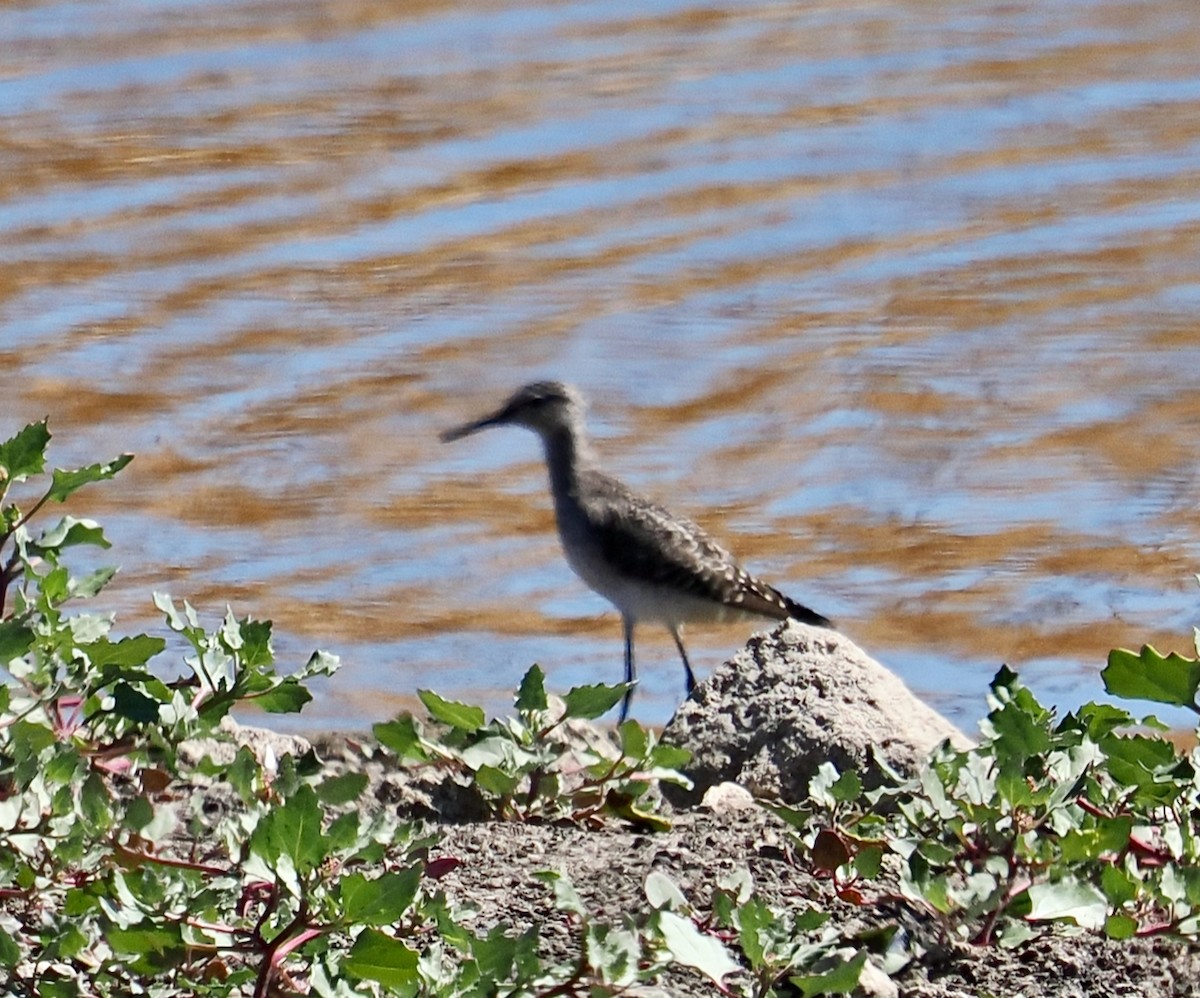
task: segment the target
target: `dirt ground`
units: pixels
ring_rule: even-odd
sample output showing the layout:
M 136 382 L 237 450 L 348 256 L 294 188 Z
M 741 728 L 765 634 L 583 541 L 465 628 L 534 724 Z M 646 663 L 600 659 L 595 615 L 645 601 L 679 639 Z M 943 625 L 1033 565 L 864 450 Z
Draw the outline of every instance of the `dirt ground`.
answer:
M 648 910 L 644 887 L 647 876 L 657 869 L 672 878 L 699 910 L 707 910 L 711 890 L 721 875 L 742 866 L 750 871 L 756 889 L 770 904 L 802 910 L 810 904 L 834 914 L 829 924 L 848 937 L 897 920 L 925 952 L 892 976 L 893 992 L 886 983 L 876 994 L 894 994 L 899 998 L 1087 998 L 1091 996 L 1200 997 L 1200 948 L 1164 938 L 1114 942 L 1099 935 L 1049 931 L 1015 950 L 938 944 L 932 926 L 897 908 L 884 905 L 851 905 L 837 900 L 829 886 L 789 861 L 789 826 L 758 806 L 718 814 L 702 806 L 672 813 L 669 831 L 647 832 L 614 825 L 594 831 L 573 826 L 471 820 L 470 808 L 442 801 L 439 805 L 456 820 L 437 822 L 441 842 L 431 857 L 460 861 L 438 884 L 453 902 L 472 906 L 475 931 L 503 923 L 518 931 L 537 926 L 542 956 L 572 962 L 579 949 L 569 920 L 555 908 L 550 888 L 533 876 L 541 869 L 566 874 L 597 919 L 618 921 L 622 915 Z M 410 778 L 373 761 L 367 764 L 374 801 L 415 814 Z M 661 981 L 653 993 L 682 998 L 719 993 L 713 983 L 691 969 L 678 968 Z M 363 756 L 327 743 L 318 749 L 333 769 L 363 765 Z M 737 992 L 737 979 L 727 979 Z

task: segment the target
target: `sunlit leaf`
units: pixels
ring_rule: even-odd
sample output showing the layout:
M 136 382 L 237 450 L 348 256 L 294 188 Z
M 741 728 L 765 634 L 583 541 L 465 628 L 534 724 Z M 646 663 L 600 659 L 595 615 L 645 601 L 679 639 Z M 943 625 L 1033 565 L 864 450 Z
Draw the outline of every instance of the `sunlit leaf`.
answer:
M 1134 937 L 1138 928 L 1137 920 L 1127 915 L 1121 914 L 1112 914 L 1105 919 L 1104 928 L 1105 935 L 1110 939 L 1119 940 L 1126 940 Z
M 851 994 L 857 987 L 867 959 L 867 952 L 861 952 L 852 959 L 841 963 L 836 967 L 824 973 L 814 975 L 790 977 L 790 981 L 800 992 L 803 998 L 822 995 Z
M 1030 903 L 1029 919 L 1035 921 L 1052 921 L 1070 919 L 1081 927 L 1096 930 L 1103 928 L 1109 906 L 1103 894 L 1093 885 L 1068 877 L 1054 883 L 1034 883 L 1027 891 Z
M 304 872 L 313 868 L 325 858 L 326 843 L 322 834 L 322 810 L 316 794 L 311 786 L 304 784 L 281 806 L 267 813 L 257 826 L 251 838 L 252 848 L 271 864 L 284 856 L 289 858 L 297 871 Z
M 475 772 L 474 779 L 479 788 L 485 792 L 503 797 L 511 796 L 516 790 L 520 782 L 520 776 L 506 772 L 499 767 L 485 764 L 479 767 Z
M 102 527 L 95 521 L 90 519 L 80 519 L 70 516 L 65 516 L 53 527 L 43 532 L 36 542 L 36 548 L 44 550 L 88 544 L 106 549 L 110 548 L 111 544 L 104 535 Z
M 444 699 L 431 690 L 418 690 L 418 696 L 432 717 L 454 728 L 473 733 L 485 725 L 485 713 L 481 707 Z
M 603 982 L 618 989 L 626 988 L 635 983 L 641 952 L 637 934 L 628 928 L 593 922 L 588 925 L 585 940 L 585 951 L 588 963 L 595 971 L 598 978 Z
M 421 866 L 417 865 L 398 872 L 386 872 L 377 877 L 369 878 L 359 873 L 350 874 L 342 879 L 340 888 L 341 900 L 341 914 L 347 924 L 363 924 L 377 926 L 392 924 L 400 920 L 411 905 L 416 895 L 421 877 Z
M 115 567 L 106 567 L 98 569 L 75 581 L 73 591 L 75 597 L 87 599 L 94 597 L 108 584 L 118 571 Z
M 49 493 L 49 498 L 54 501 L 62 502 L 76 490 L 91 482 L 112 478 L 133 460 L 134 454 L 124 453 L 106 464 L 95 464 L 75 470 L 56 469 L 53 473 L 53 483 Z
M 1200 660 L 1183 657 L 1174 652 L 1164 656 L 1147 644 L 1138 653 L 1125 649 L 1115 649 L 1109 653 L 1107 665 L 1102 673 L 1106 691 L 1113 695 L 1128 699 L 1140 699 L 1195 708 L 1197 690 L 1200 686 Z
M 409 714 L 405 714 L 391 721 L 376 723 L 372 729 L 373 735 L 380 743 L 402 759 L 411 759 L 424 762 L 429 756 L 422 744 L 422 736 L 416 720 Z
M 85 652 L 94 669 L 102 670 L 110 666 L 119 666 L 125 669 L 134 669 L 147 663 L 150 659 L 164 650 L 167 643 L 161 638 L 142 634 L 121 639 L 115 642 L 106 637 L 102 637 L 81 647 L 81 651 Z
M 0 468 L 4 468 L 8 481 L 22 481 L 30 475 L 42 472 L 44 468 L 44 453 L 51 436 L 47 428 L 47 421 L 43 420 L 26 426 L 13 437 L 0 444 Z
M 287 677 L 268 691 L 254 696 L 253 702 L 263 710 L 270 713 L 299 713 L 305 705 L 313 699 L 312 694 L 295 677 Z
M 649 733 L 633 719 L 628 719 L 619 726 L 618 731 L 620 739 L 622 753 L 629 758 L 637 760 L 645 757 L 650 741 Z
M 404 994 L 414 994 L 419 984 L 418 963 L 419 955 L 402 942 L 376 929 L 369 928 L 361 932 L 341 964 L 344 970 L 358 979 L 373 981 Z
M 679 911 L 685 911 L 690 907 L 683 893 L 674 880 L 660 871 L 656 870 L 647 875 L 644 889 L 647 899 L 652 908 L 659 909 L 671 909 Z
M 693 922 L 670 911 L 661 911 L 658 915 L 660 929 L 665 945 L 677 962 L 695 969 L 721 986 L 724 977 L 739 970 L 739 966 L 723 943 L 715 937 L 701 932 Z
M 564 697 L 567 717 L 590 719 L 598 718 L 618 703 L 624 696 L 628 687 L 626 683 L 612 686 L 596 684 L 572 688 Z
M 533 877 L 551 886 L 555 897 L 556 904 L 559 909 L 578 916 L 583 917 L 587 915 L 587 909 L 575 888 L 569 880 L 560 873 L 550 870 L 534 872 Z
M 779 921 L 779 915 L 771 910 L 767 904 L 758 898 L 752 896 L 737 909 L 738 941 L 751 967 L 757 969 L 763 966 L 766 945 L 771 927 Z

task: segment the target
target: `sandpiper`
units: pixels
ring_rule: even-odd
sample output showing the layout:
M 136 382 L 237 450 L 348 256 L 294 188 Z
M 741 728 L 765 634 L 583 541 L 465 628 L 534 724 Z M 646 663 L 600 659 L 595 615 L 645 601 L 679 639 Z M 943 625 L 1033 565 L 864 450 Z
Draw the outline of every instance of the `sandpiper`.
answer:
M 794 601 L 742 569 L 732 556 L 692 521 L 672 514 L 600 470 L 589 444 L 584 423 L 585 401 L 574 387 L 555 381 L 538 381 L 519 389 L 495 412 L 443 433 L 442 441 L 452 441 L 492 426 L 521 426 L 537 432 L 544 446 L 559 535 L 567 561 L 584 582 L 615 605 L 622 615 L 625 645 L 625 677 L 629 687 L 622 702 L 620 721 L 627 717 L 635 681 L 634 628 L 638 621 L 656 621 L 665 625 L 672 635 L 684 665 L 689 697 L 696 683 L 679 630 L 685 622 L 753 619 L 794 620 L 817 626 L 833 626 L 826 617 Z

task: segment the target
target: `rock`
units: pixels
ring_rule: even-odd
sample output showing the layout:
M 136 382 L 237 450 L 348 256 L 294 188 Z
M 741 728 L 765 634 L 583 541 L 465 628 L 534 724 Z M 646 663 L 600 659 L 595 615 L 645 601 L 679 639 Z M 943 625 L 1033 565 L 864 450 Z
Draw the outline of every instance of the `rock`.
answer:
M 302 736 L 280 733 L 267 729 L 243 725 L 227 714 L 219 723 L 219 731 L 229 738 L 205 737 L 190 739 L 180 743 L 179 748 L 180 758 L 192 767 L 207 755 L 220 765 L 230 765 L 240 747 L 248 747 L 263 766 L 271 772 L 275 772 L 279 758 L 285 755 L 301 756 L 312 750 L 311 742 Z
M 692 761 L 685 770 L 695 783 L 691 791 L 669 785 L 663 791 L 676 806 L 695 805 L 714 784 L 733 780 L 757 796 L 777 797 L 794 804 L 806 798 L 809 781 L 823 762 L 830 761 L 841 771 L 855 769 L 868 789 L 882 784 L 884 776 L 877 759 L 902 773 L 912 772 L 937 744 L 948 738 L 955 747 L 967 748 L 973 743 L 944 718 L 914 696 L 899 679 L 838 632 L 787 621 L 772 632 L 756 634 L 743 650 L 722 666 L 683 704 L 664 730 L 663 740 L 692 751 Z
M 740 811 L 759 806 L 752 794 L 743 787 L 735 783 L 726 781 L 711 786 L 703 795 L 701 806 L 715 814 L 722 814 Z

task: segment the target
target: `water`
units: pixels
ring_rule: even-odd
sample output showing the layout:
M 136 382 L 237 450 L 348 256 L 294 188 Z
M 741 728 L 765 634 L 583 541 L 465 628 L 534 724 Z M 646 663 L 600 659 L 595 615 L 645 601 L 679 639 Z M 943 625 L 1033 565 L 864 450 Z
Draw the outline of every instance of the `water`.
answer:
M 0 428 L 50 415 L 53 462 L 66 467 L 133 450 L 139 457 L 116 481 L 83 492 L 71 509 L 104 520 L 123 571 L 104 602 L 125 629 L 163 629 L 148 596 L 156 588 L 190 600 L 212 621 L 225 610 L 274 619 L 280 658 L 296 663 L 320 645 L 346 661 L 299 725 L 359 729 L 412 703 L 418 686 L 502 707 L 529 663 L 540 661 L 555 688 L 621 677 L 618 619 L 571 576 L 557 549 L 536 441 L 514 429 L 443 447 L 436 432 L 485 410 L 534 376 L 577 381 L 592 398 L 598 445 L 612 471 L 704 524 L 756 571 L 824 613 L 960 724 L 974 724 L 987 680 L 1002 661 L 1022 671 L 1040 695 L 1066 709 L 1096 695 L 1107 649 L 1146 642 L 1187 652 L 1197 612 L 1200 518 L 1195 506 L 1200 283 L 1200 11 L 1191 0 L 780 4 L 591 3 L 149 2 L 130 4 L 37 3 L 1 14 L 0 159 Z M 643 629 L 638 717 L 662 722 L 682 696 L 682 673 L 667 635 Z M 693 628 L 688 643 L 702 675 L 743 643 L 745 627 Z

